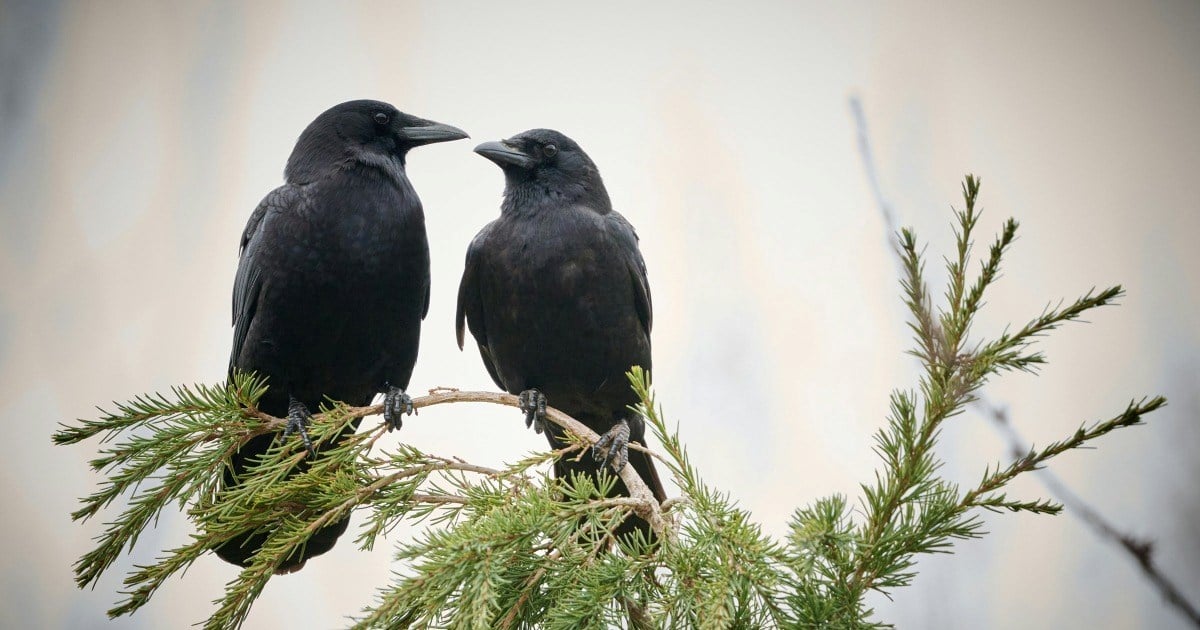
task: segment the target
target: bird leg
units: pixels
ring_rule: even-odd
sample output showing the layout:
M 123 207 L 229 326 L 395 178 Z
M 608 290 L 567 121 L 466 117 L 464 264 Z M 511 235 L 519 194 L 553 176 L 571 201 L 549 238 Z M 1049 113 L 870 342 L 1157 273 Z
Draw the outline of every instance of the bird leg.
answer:
M 312 415 L 305 405 L 293 397 L 289 397 L 289 402 L 287 423 L 283 433 L 284 440 L 293 433 L 298 433 L 301 437 L 305 447 L 310 457 L 315 457 L 315 451 L 312 443 L 307 431 L 307 427 L 311 422 Z
M 400 388 L 393 386 L 389 386 L 385 396 L 383 405 L 385 422 L 390 433 L 393 429 L 399 430 L 402 425 L 402 416 L 415 414 L 416 410 L 410 397 Z
M 537 434 L 542 434 L 546 428 L 545 422 L 547 405 L 547 399 L 538 389 L 528 389 L 521 392 L 518 397 L 520 410 L 525 413 L 525 421 L 527 428 L 532 426 Z
M 630 435 L 630 428 L 628 423 L 625 419 L 621 419 L 593 445 L 592 450 L 593 460 L 607 464 L 611 464 L 617 473 L 621 472 L 628 461 L 628 447 Z

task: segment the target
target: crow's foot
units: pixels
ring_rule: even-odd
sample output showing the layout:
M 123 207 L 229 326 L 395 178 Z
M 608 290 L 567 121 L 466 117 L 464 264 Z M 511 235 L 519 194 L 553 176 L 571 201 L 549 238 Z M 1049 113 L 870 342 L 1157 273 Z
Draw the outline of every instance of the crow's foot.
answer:
M 592 453 L 594 461 L 610 464 L 617 473 L 621 472 L 627 463 L 628 459 L 628 448 L 630 433 L 630 428 L 626 420 L 622 419 L 607 432 L 600 439 L 592 448 Z
M 403 415 L 411 415 L 417 413 L 412 400 L 401 388 L 390 385 L 385 395 L 383 406 L 385 422 L 389 432 L 395 429 L 401 429 Z
M 307 431 L 307 428 L 311 422 L 312 415 L 305 405 L 294 398 L 289 397 L 289 402 L 287 423 L 283 434 L 284 440 L 293 433 L 298 433 L 301 437 L 305 447 L 310 457 L 315 456 L 315 451 L 312 443 Z
M 546 429 L 546 419 L 547 399 L 541 392 L 536 389 L 529 389 L 521 392 L 518 398 L 520 410 L 525 413 L 525 420 L 527 428 L 532 426 L 537 434 L 543 433 Z

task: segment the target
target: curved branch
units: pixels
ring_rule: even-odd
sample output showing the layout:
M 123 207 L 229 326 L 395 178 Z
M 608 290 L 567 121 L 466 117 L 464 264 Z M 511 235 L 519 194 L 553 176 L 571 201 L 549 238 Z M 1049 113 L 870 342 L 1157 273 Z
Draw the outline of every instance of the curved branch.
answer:
M 630 498 L 636 500 L 633 510 L 640 517 L 644 519 L 658 536 L 665 537 L 671 530 L 663 516 L 661 507 L 648 487 L 631 465 L 626 465 L 618 474 L 630 492 Z M 495 404 L 519 408 L 519 402 L 516 396 L 505 393 L 474 391 L 463 391 L 447 388 L 436 388 L 427 395 L 412 399 L 413 408 L 418 409 L 443 404 L 469 402 Z M 588 444 L 594 445 L 601 437 L 584 424 L 555 408 L 547 407 L 546 418 Z M 383 404 L 361 407 L 345 407 L 337 412 L 340 417 L 358 418 L 383 414 Z M 265 421 L 262 432 L 282 429 L 286 424 L 286 420 L 275 417 L 256 409 L 247 409 L 249 413 Z M 328 414 L 318 414 L 313 417 L 313 422 L 318 422 Z

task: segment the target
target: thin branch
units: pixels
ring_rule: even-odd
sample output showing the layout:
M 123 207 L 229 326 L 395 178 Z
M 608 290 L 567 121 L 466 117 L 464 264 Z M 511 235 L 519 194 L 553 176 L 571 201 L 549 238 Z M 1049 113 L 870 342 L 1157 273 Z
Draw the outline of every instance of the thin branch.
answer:
M 323 527 L 336 518 L 340 518 L 377 491 L 402 479 L 430 471 L 444 469 L 464 469 L 449 462 L 448 464 L 411 467 L 377 478 L 374 482 L 358 489 L 352 496 L 333 508 L 325 511 L 322 515 L 309 524 L 306 529 L 310 535 Z M 429 503 L 452 503 L 467 504 L 466 498 L 453 495 L 447 495 L 440 497 L 429 495 L 414 495 L 413 500 Z
M 431 495 L 418 493 L 410 495 L 409 501 L 433 504 L 442 504 L 451 503 L 463 505 L 468 505 L 468 499 L 455 495 Z
M 856 127 L 859 151 L 867 178 L 886 227 L 893 251 L 899 251 L 899 243 L 897 239 L 898 230 L 893 209 L 891 204 L 884 195 L 876 167 L 865 115 L 861 100 L 856 95 L 849 98 L 849 105 Z
M 513 604 L 497 626 L 498 628 L 505 629 L 512 627 L 515 621 L 517 616 L 530 597 L 533 588 L 544 576 L 548 570 L 550 563 L 557 561 L 561 555 L 561 551 L 555 548 L 547 557 L 548 562 L 543 564 L 527 579 L 522 588 L 522 592 L 517 601 Z
M 663 517 L 661 509 L 653 494 L 631 465 L 627 465 L 618 474 L 630 492 L 631 502 L 634 512 L 648 523 L 654 532 L 660 536 L 667 536 L 671 530 L 668 523 Z M 428 395 L 412 399 L 413 408 L 418 409 L 447 403 L 475 402 L 496 404 L 519 408 L 519 399 L 512 394 L 439 388 L 432 390 Z M 548 419 L 588 444 L 593 446 L 601 437 L 585 425 L 557 409 L 548 406 L 546 413 Z M 332 412 L 342 419 L 383 414 L 383 404 L 363 407 L 345 407 Z M 275 417 L 256 409 L 250 409 L 246 411 L 265 421 L 263 432 L 282 429 L 286 424 L 286 420 Z M 329 414 L 313 415 L 313 422 L 319 422 Z M 494 473 L 489 469 L 480 469 L 476 472 Z

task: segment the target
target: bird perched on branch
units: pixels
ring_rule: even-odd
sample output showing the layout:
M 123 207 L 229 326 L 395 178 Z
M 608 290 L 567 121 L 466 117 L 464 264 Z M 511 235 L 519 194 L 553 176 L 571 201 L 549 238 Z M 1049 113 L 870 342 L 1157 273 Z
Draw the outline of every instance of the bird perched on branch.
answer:
M 527 424 L 545 432 L 553 449 L 568 445 L 561 428 L 543 420 L 548 404 L 579 420 L 603 436 L 592 456 L 562 458 L 555 464 L 555 476 L 566 479 L 571 472 L 595 477 L 606 463 L 620 471 L 628 461 L 661 503 L 666 496 L 650 456 L 627 448 L 629 443 L 644 444 L 644 420 L 626 406 L 639 402 L 624 374 L 635 364 L 650 370 L 652 309 L 646 270 L 634 228 L 623 216 L 615 212 L 595 164 L 573 140 L 554 130 L 534 129 L 503 141 L 482 143 L 474 151 L 501 167 L 506 181 L 500 216 L 482 229 L 470 244 L 458 296 L 456 322 L 458 346 L 463 348 L 465 324 L 477 342 L 486 369 L 499 387 L 520 397 Z M 640 518 L 632 515 L 618 530 L 618 535 L 637 529 L 649 534 L 649 526 Z M 627 487 L 618 479 L 614 491 L 628 497 Z
M 412 412 L 411 399 L 405 394 L 417 357 L 421 322 L 428 310 L 430 295 L 430 260 L 422 205 L 405 172 L 406 153 L 416 146 L 468 137 L 461 129 L 408 115 L 381 101 L 358 100 L 340 104 L 319 115 L 300 136 L 285 168 L 286 183 L 268 194 L 251 215 L 241 239 L 240 259 L 233 292 L 234 337 L 229 370 L 253 371 L 268 378 L 269 388 L 258 405 L 262 411 L 289 420 L 283 435 L 299 434 L 312 459 L 357 427 L 357 421 L 331 441 L 314 447 L 305 431 L 311 414 L 325 398 L 366 406 L 378 392 L 385 393 L 385 419 L 390 428 L 400 428 L 402 415 Z M 298 571 L 309 558 L 328 551 L 348 526 L 349 517 L 318 530 L 303 548 L 284 560 L 276 572 Z M 232 456 L 223 476 L 224 488 L 234 487 L 253 459 L 266 452 L 278 433 L 254 437 Z M 268 535 L 248 531 L 215 548 L 219 557 L 247 567 Z M 295 470 L 307 469 L 307 460 Z

